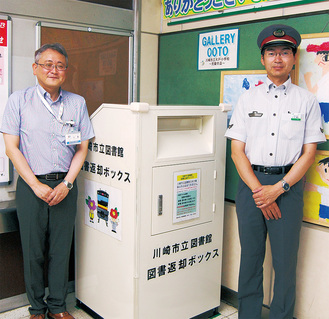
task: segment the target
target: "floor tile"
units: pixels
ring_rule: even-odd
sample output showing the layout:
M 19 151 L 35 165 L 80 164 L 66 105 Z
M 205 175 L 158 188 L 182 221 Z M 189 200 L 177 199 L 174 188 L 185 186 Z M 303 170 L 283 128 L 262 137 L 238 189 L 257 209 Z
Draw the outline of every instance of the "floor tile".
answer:
M 219 311 L 222 316 L 226 317 L 233 314 L 237 312 L 237 309 L 227 304 L 222 301 L 220 308 L 219 306 Z

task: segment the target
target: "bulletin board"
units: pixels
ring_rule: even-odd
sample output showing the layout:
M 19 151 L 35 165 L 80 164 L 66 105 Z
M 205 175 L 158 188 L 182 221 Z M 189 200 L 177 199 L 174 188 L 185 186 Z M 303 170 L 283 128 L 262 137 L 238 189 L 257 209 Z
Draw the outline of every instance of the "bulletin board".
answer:
M 160 35 L 159 46 L 159 82 L 158 103 L 161 105 L 219 105 L 220 100 L 221 76 L 222 70 L 210 70 L 198 71 L 197 65 L 198 59 L 198 40 L 199 34 L 209 31 L 232 29 L 231 25 L 217 27 L 205 28 L 201 30 L 196 30 L 164 34 Z M 235 24 L 234 27 L 239 29 L 239 50 L 238 54 L 239 64 L 237 71 L 245 71 L 264 70 L 261 60 L 260 50 L 257 45 L 257 38 L 260 31 L 271 24 L 283 24 L 290 25 L 297 29 L 301 34 L 320 33 L 329 31 L 329 27 L 328 23 L 329 17 L 328 13 L 303 16 L 286 19 L 277 19 L 262 21 Z M 236 196 L 237 186 L 239 178 L 231 157 L 230 148 L 231 144 L 229 139 L 227 145 L 225 196 L 227 200 L 234 201 Z M 329 150 L 329 142 L 318 145 L 318 149 Z
M 38 41 L 38 46 L 48 43 L 61 43 L 67 51 L 69 60 L 67 72 L 67 78 L 62 87 L 63 89 L 80 95 L 84 97 L 86 101 L 89 114 L 90 116 L 102 103 L 129 104 L 131 101 L 131 86 L 132 44 L 132 34 L 128 33 L 121 33 L 109 30 L 101 30 L 88 27 L 77 27 L 56 25 L 44 23 L 38 23 L 37 27 L 40 38 Z

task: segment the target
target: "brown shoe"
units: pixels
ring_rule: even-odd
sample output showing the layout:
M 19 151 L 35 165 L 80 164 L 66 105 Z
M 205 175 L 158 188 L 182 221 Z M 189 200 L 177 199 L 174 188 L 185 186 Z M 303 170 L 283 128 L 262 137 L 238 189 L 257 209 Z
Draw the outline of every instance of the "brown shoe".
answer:
M 45 314 L 32 314 L 34 315 L 30 315 L 30 319 L 45 319 Z
M 64 312 L 56 314 L 51 314 L 53 313 L 48 312 L 48 318 L 53 319 L 58 319 L 62 318 L 67 319 L 73 319 L 75 318 L 68 313 L 69 312 Z

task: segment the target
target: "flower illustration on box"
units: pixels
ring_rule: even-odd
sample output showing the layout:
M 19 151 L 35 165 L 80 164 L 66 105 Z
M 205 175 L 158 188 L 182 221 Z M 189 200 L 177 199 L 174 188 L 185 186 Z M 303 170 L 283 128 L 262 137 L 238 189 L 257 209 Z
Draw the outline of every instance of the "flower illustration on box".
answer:
M 110 221 L 112 225 L 112 232 L 115 232 L 116 234 L 116 229 L 119 223 L 119 218 L 118 220 L 119 214 L 118 209 L 116 208 L 112 209 L 111 208 L 110 215 Z
M 89 209 L 89 214 L 90 222 L 93 223 L 94 223 L 94 212 L 96 209 L 96 205 L 94 199 L 93 201 L 89 195 L 88 198 L 85 200 L 87 205 Z

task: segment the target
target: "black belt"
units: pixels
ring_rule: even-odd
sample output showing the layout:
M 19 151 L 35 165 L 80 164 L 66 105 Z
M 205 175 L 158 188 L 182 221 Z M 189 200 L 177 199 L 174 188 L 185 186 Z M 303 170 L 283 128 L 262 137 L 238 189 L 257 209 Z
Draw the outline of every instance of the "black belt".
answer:
M 253 170 L 261 172 L 265 174 L 274 175 L 284 174 L 288 173 L 291 168 L 293 165 L 292 163 L 291 165 L 283 166 L 266 166 L 256 165 L 252 165 Z
M 67 174 L 67 172 L 61 172 L 57 173 L 53 173 L 42 175 L 37 175 L 35 176 L 39 179 L 44 179 L 52 181 L 57 180 L 64 179 Z

